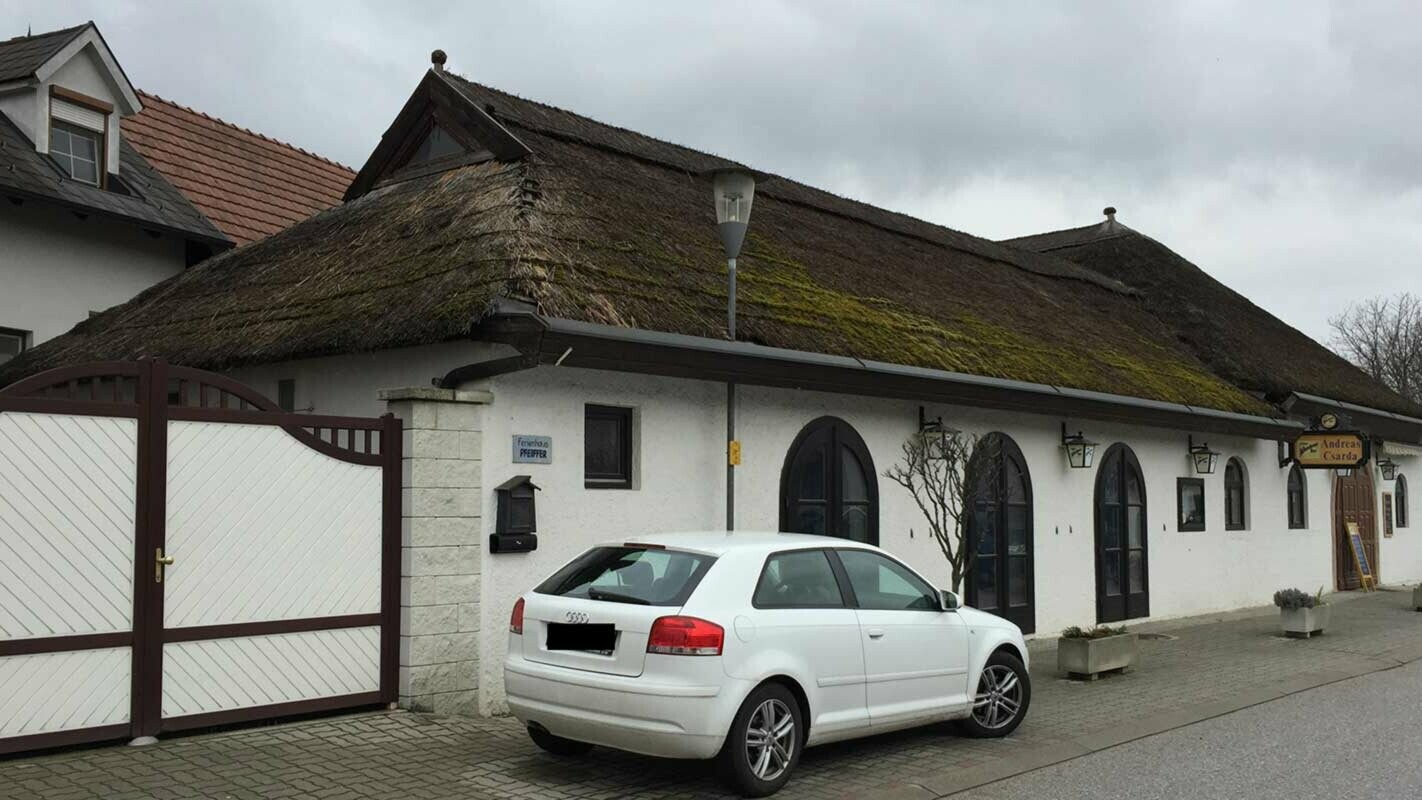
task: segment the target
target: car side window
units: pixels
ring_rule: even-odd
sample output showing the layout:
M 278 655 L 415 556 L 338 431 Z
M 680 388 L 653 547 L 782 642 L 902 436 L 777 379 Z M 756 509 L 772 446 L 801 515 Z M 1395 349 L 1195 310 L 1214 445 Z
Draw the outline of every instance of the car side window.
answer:
M 901 564 L 880 554 L 868 550 L 845 549 L 836 551 L 844 568 L 860 608 L 872 610 L 939 610 L 938 592 Z
M 844 607 L 843 599 L 831 565 L 825 552 L 820 550 L 801 550 L 770 555 L 766 562 L 752 600 L 753 605 L 758 608 L 809 608 Z

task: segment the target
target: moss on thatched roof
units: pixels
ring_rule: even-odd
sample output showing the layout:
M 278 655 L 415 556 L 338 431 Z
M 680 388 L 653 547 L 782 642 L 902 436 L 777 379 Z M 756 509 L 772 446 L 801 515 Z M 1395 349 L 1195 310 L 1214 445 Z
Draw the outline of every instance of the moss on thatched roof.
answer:
M 442 341 L 465 337 L 498 296 L 530 301 L 545 316 L 715 338 L 725 336 L 725 263 L 715 231 L 709 184 L 696 173 L 730 162 L 454 78 L 441 76 L 525 143 L 533 154 L 515 163 L 487 162 L 380 187 L 262 241 L 214 258 L 10 362 L 0 379 L 75 361 L 155 355 L 209 369 Z M 1117 280 L 1064 259 L 1006 246 L 845 199 L 781 177 L 759 186 L 751 231 L 739 263 L 738 324 L 741 338 L 767 345 L 1113 393 L 1248 413 L 1270 413 L 1268 406 L 1211 371 L 1197 353 L 1163 330 L 1138 293 Z
M 1145 306 L 1163 330 L 1185 344 L 1215 373 L 1238 387 L 1274 402 L 1282 402 L 1292 392 L 1303 392 L 1415 417 L 1422 416 L 1422 407 L 1409 402 L 1322 345 L 1240 295 L 1164 245 L 1115 220 L 1114 216 L 1100 224 L 1006 240 L 1006 244 L 1066 258 L 1139 291 Z

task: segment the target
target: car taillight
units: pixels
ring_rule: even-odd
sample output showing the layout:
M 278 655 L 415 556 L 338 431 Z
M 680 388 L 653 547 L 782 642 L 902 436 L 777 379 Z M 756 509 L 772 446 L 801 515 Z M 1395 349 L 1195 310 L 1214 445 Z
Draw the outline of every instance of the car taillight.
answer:
M 656 619 L 650 630 L 647 648 L 648 653 L 675 655 L 713 656 L 721 655 L 724 641 L 724 629 L 717 624 L 698 618 L 682 616 L 669 616 Z
M 523 598 L 519 598 L 514 605 L 511 614 L 509 626 L 509 632 L 521 635 L 523 631 L 524 614 L 525 602 Z

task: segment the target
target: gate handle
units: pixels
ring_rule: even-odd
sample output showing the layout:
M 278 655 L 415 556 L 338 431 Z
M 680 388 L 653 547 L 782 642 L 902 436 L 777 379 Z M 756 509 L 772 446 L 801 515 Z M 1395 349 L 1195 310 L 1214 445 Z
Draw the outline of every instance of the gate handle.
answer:
M 156 549 L 155 568 L 155 583 L 162 583 L 164 577 L 165 567 L 173 565 L 176 560 L 171 556 L 165 556 L 162 547 Z

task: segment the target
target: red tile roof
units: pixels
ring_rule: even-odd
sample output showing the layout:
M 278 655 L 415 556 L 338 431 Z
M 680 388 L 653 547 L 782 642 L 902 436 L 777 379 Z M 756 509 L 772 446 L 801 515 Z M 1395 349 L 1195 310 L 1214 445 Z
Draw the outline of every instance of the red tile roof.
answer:
M 138 114 L 121 120 L 124 137 L 227 236 L 240 245 L 263 238 L 338 203 L 355 175 L 351 168 L 147 93 L 138 92 L 145 108 Z

